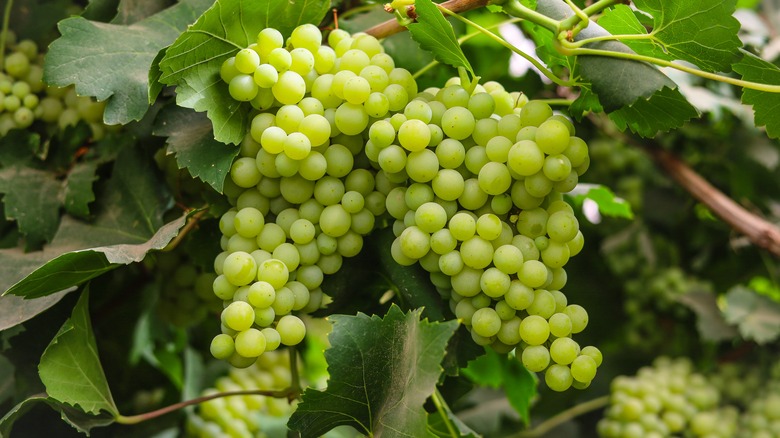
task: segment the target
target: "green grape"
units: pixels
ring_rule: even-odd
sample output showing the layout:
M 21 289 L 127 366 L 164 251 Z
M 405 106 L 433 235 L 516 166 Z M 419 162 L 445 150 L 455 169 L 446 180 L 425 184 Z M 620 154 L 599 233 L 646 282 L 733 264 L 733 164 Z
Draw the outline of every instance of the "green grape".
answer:
M 362 105 L 346 102 L 341 104 L 336 111 L 335 120 L 336 125 L 341 132 L 348 135 L 355 135 L 360 133 L 366 129 L 368 125 L 369 117 Z
M 429 145 L 431 136 L 430 130 L 424 121 L 416 119 L 409 119 L 403 123 L 398 131 L 398 139 L 401 145 L 407 150 L 411 152 L 421 151 Z
M 260 264 L 257 269 L 257 278 L 258 280 L 267 282 L 273 286 L 277 290 L 285 285 L 289 278 L 289 271 L 286 265 L 283 261 L 276 259 L 269 259 Z
M 592 381 L 595 377 L 598 365 L 596 361 L 589 355 L 580 354 L 578 357 L 573 360 L 570 367 L 573 378 L 577 381 L 586 383 Z
M 568 126 L 559 120 L 553 119 L 548 119 L 539 125 L 535 135 L 535 140 L 540 149 L 547 155 L 557 155 L 563 153 L 569 145 L 570 132 Z
M 474 236 L 462 242 L 460 250 L 465 265 L 475 269 L 482 269 L 486 267 L 492 262 L 493 248 L 490 242 L 478 236 Z
M 569 367 L 558 364 L 554 364 L 549 367 L 545 373 L 545 382 L 549 388 L 553 390 L 553 391 L 562 392 L 570 388 L 573 382 L 573 378 Z
M 504 296 L 508 292 L 511 282 L 510 276 L 494 267 L 492 267 L 485 270 L 480 279 L 480 287 L 484 294 L 492 298 L 499 298 Z
M 550 327 L 550 331 L 552 335 L 561 338 L 568 336 L 572 333 L 572 324 L 571 320 L 567 314 L 563 313 L 555 313 L 548 319 L 548 323 Z
M 276 293 L 274 286 L 267 282 L 263 281 L 258 281 L 253 283 L 249 286 L 248 301 L 252 306 L 258 309 L 262 309 L 270 307 L 273 303 L 275 301 Z
M 237 251 L 227 256 L 223 265 L 223 272 L 226 279 L 231 283 L 237 286 L 249 284 L 254 278 L 258 268 L 254 259 L 250 254 L 242 251 Z
M 422 183 L 431 181 L 438 173 L 439 167 L 438 159 L 433 151 L 429 149 L 423 149 L 408 154 L 405 168 L 408 175 L 413 181 Z
M 260 55 L 252 49 L 246 48 L 240 50 L 235 56 L 234 66 L 240 73 L 248 75 L 253 74 L 260 64 Z
M 475 311 L 471 318 L 472 330 L 481 336 L 488 338 L 496 335 L 499 331 L 501 327 L 501 320 L 494 309 L 488 307 L 484 307 Z
M 354 104 L 362 104 L 367 101 L 368 98 L 371 93 L 371 86 L 367 79 L 360 76 L 353 76 L 345 81 L 342 94 L 344 99 L 348 102 Z
M 499 195 L 509 190 L 512 180 L 509 170 L 506 165 L 498 162 L 488 162 L 479 170 L 478 177 L 479 187 L 486 193 L 490 195 Z
M 281 103 L 287 105 L 296 104 L 302 100 L 306 91 L 306 84 L 302 76 L 293 71 L 285 71 L 280 73 L 277 81 L 272 87 L 273 96 Z
M 240 332 L 249 329 L 254 322 L 255 318 L 254 310 L 251 305 L 243 301 L 236 301 L 229 304 L 222 312 L 222 321 L 230 329 Z
M 244 357 L 250 358 L 259 356 L 265 352 L 266 344 L 266 340 L 261 331 L 254 328 L 250 328 L 240 332 L 236 335 L 235 342 L 235 352 Z
M 443 229 L 447 222 L 447 214 L 443 207 L 440 204 L 432 202 L 427 202 L 418 207 L 415 213 L 415 223 L 421 230 L 427 233 L 433 233 L 442 229 Z
M 250 101 L 256 97 L 258 93 L 258 86 L 254 81 L 253 76 L 246 74 L 239 74 L 230 79 L 229 85 L 229 92 L 231 97 L 236 100 L 244 102 Z
M 519 175 L 528 177 L 535 174 L 542 170 L 545 160 L 544 154 L 535 142 L 528 140 L 521 140 L 514 144 L 508 152 L 507 159 L 507 164 L 510 169 Z
M 430 249 L 430 235 L 416 226 L 412 226 L 405 229 L 398 238 L 400 242 L 400 249 L 403 255 L 409 259 L 418 260 L 424 256 Z
M 548 368 L 551 360 L 550 353 L 547 348 L 541 345 L 536 345 L 527 347 L 522 351 L 521 360 L 524 367 L 532 372 L 541 372 Z
M 521 337 L 523 341 L 532 346 L 541 345 L 549 338 L 550 331 L 548 322 L 543 317 L 536 315 L 530 315 L 522 320 L 519 328 Z
M 232 356 L 235 351 L 235 347 L 233 338 L 230 335 L 222 333 L 215 336 L 212 340 L 210 346 L 210 354 L 217 359 L 226 359 Z
M 291 61 L 290 70 L 299 74 L 304 77 L 314 70 L 315 58 L 311 51 L 303 48 L 296 48 L 290 51 Z
M 520 249 L 510 244 L 506 244 L 495 249 L 493 256 L 493 262 L 496 268 L 497 268 L 502 272 L 509 275 L 517 273 L 522 265 L 524 260 L 522 252 Z
M 522 126 L 534 126 L 538 127 L 549 118 L 553 115 L 552 110 L 548 104 L 538 101 L 529 101 L 522 109 L 520 113 L 520 119 Z
M 572 324 L 572 333 L 578 333 L 584 330 L 587 325 L 588 321 L 588 315 L 586 310 L 582 307 L 578 305 L 568 305 L 565 310 L 565 313 L 570 317 Z
M 284 315 L 277 323 L 275 329 L 279 334 L 281 343 L 285 345 L 291 346 L 299 344 L 305 336 L 306 332 L 306 325 L 298 317 L 291 315 Z
M 557 364 L 565 365 L 569 365 L 576 359 L 580 352 L 580 347 L 575 341 L 568 337 L 560 337 L 553 341 L 549 348 L 551 357 Z

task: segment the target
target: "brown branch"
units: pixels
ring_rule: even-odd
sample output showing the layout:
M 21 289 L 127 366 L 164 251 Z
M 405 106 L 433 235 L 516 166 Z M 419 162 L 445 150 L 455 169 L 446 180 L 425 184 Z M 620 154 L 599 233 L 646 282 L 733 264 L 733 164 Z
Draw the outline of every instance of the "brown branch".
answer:
M 716 188 L 671 152 L 657 148 L 644 148 L 671 177 L 695 198 L 708 207 L 712 212 L 736 231 L 744 235 L 755 245 L 765 249 L 774 255 L 780 258 L 780 229 L 763 218 L 747 210 Z
M 385 38 L 405 30 L 407 29 L 400 25 L 395 18 L 389 20 L 374 26 L 364 32 L 377 38 Z M 488 0 L 449 0 L 439 5 L 453 12 L 459 13 L 486 6 L 488 4 Z

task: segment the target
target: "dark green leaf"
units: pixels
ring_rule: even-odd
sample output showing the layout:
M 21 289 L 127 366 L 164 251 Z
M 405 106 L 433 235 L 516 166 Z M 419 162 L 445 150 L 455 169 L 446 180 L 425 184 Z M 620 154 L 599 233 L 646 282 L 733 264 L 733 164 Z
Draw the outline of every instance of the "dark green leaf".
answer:
M 4 403 L 6 400 L 11 399 L 14 395 L 15 378 L 14 373 L 14 364 L 4 356 L 0 354 L 0 376 L 5 376 L 0 383 L 0 404 Z
M 680 302 L 690 308 L 697 315 L 697 329 L 702 338 L 709 341 L 718 342 L 730 340 L 736 338 L 738 334 L 737 330 L 734 326 L 727 323 L 717 304 L 717 298 L 712 292 L 706 291 L 691 291 L 677 298 Z
M 167 47 L 160 50 L 153 60 L 149 70 L 148 85 L 148 102 L 151 106 L 155 102 L 159 94 L 165 86 L 159 81 L 162 74 L 159 65 L 160 62 L 164 56 L 167 49 Z
M 770 138 L 780 138 L 780 94 L 748 89 L 744 88 L 742 96 L 742 102 L 753 106 L 756 126 L 765 126 L 767 134 Z M 733 66 L 733 70 L 742 75 L 743 80 L 756 82 L 775 86 L 780 85 L 780 70 L 777 66 L 754 55 L 743 51 L 743 58 Z
M 653 28 L 649 35 L 654 44 L 661 47 L 666 59 L 688 61 L 705 70 L 712 71 L 728 71 L 738 54 L 738 50 L 742 44 L 738 37 L 740 24 L 732 15 L 735 10 L 736 0 L 714 1 L 705 3 L 689 1 L 637 0 L 633 2 L 639 9 L 652 15 L 654 19 Z
M 81 16 L 89 20 L 95 21 L 108 22 L 112 20 L 116 16 L 119 0 L 89 0 L 87 5 L 81 15 Z
M 62 36 L 50 46 L 45 65 L 45 82 L 60 86 L 76 84 L 76 90 L 81 95 L 95 96 L 100 101 L 110 99 L 105 109 L 104 119 L 107 124 L 125 124 L 133 120 L 140 120 L 148 109 L 148 73 L 150 65 L 159 51 L 170 43 L 211 4 L 211 0 L 186 0 L 162 12 L 130 26 L 92 22 L 80 17 L 73 17 L 58 23 Z
M 39 365 L 39 374 L 49 396 L 58 401 L 79 408 L 89 414 L 99 415 L 102 410 L 117 416 L 118 411 L 113 399 L 100 362 L 89 316 L 89 288 L 86 288 L 73 310 L 72 316 L 65 323 L 44 352 Z
M 96 172 L 98 165 L 94 162 L 85 162 L 83 163 L 77 163 L 71 170 L 65 182 L 64 197 L 63 203 L 66 211 L 70 214 L 77 217 L 86 218 L 90 215 L 89 204 L 96 199 L 92 189 L 93 182 L 97 180 Z
M 141 261 L 149 251 L 162 249 L 175 237 L 186 222 L 186 215 L 162 227 L 149 240 L 135 244 L 119 244 L 107 246 L 101 246 L 67 252 L 48 261 L 8 289 L 5 293 L 32 298 L 41 297 L 76 286 L 116 268 L 123 264 L 128 264 Z M 92 227 L 75 223 L 73 228 L 79 232 L 85 232 Z M 62 229 L 67 230 L 71 228 L 63 221 Z
M 589 188 L 587 192 L 583 194 L 579 194 L 574 197 L 576 202 L 580 205 L 586 199 L 590 199 L 598 205 L 600 213 L 605 216 L 614 217 L 620 217 L 628 219 L 633 219 L 633 213 L 630 204 L 624 200 L 616 197 L 614 193 L 606 186 L 597 185 Z
M 160 113 L 154 135 L 167 137 L 168 153 L 175 153 L 178 166 L 187 169 L 194 178 L 198 178 L 210 185 L 221 194 L 225 178 L 229 172 L 233 159 L 239 154 L 239 147 L 218 142 L 214 138 L 211 124 L 205 115 L 185 108 L 170 106 Z
M 49 37 L 56 37 L 56 25 L 58 21 L 66 18 L 69 14 L 69 9 L 73 4 L 71 0 L 26 0 L 14 2 L 10 19 L 11 27 L 16 34 L 18 38 L 22 39 L 26 38 L 35 40 L 42 47 L 50 41 Z M 2 2 L 4 7 L 8 2 Z
M 0 296 L 0 331 L 16 326 L 43 312 L 57 303 L 72 289 L 69 289 L 39 298 L 35 299 L 26 299 L 23 297 L 12 295 Z M 3 290 L 8 287 L 6 285 Z
M 462 67 L 471 73 L 472 77 L 476 76 L 468 60 L 465 56 L 458 42 L 451 24 L 445 18 L 431 0 L 416 0 L 415 5 L 415 10 L 418 16 L 416 22 L 409 25 L 408 28 L 413 38 L 423 50 L 429 50 L 437 61 L 455 67 Z
M 745 287 L 739 285 L 730 289 L 726 295 L 725 306 L 722 310 L 727 323 L 736 325 L 743 338 L 763 344 L 773 341 L 780 336 L 780 304 L 760 295 Z
M 112 22 L 116 24 L 130 24 L 135 23 L 160 12 L 164 9 L 169 2 L 162 0 L 120 0 L 117 9 L 117 13 Z M 202 11 L 210 5 L 204 4 Z
M 0 170 L 0 193 L 4 193 L 3 202 L 5 206 L 5 213 L 7 220 L 16 220 L 20 232 L 26 236 L 29 247 L 35 247 L 46 241 L 50 241 L 56 232 L 60 217 L 59 207 L 61 203 L 59 197 L 61 185 L 52 173 L 27 167 L 11 167 Z
M 622 130 L 628 129 L 644 137 L 653 137 L 659 131 L 665 132 L 682 126 L 686 121 L 699 116 L 699 112 L 675 89 L 665 87 L 648 98 L 640 97 L 632 104 L 610 113 L 609 118 Z
M 287 36 L 297 25 L 309 22 L 320 23 L 329 2 L 320 0 L 288 2 L 269 0 L 218 0 L 200 18 L 169 47 L 159 64 L 162 74 L 158 80 L 164 84 L 177 86 L 177 104 L 201 112 L 206 111 L 214 126 L 214 138 L 224 143 L 239 144 L 246 133 L 247 117 L 249 105 L 239 103 L 230 97 L 227 86 L 219 76 L 219 69 L 224 60 L 255 41 L 257 33 L 265 27 L 274 27 Z
M 590 84 L 582 84 L 580 87 L 580 94 L 569 107 L 569 113 L 576 121 L 581 121 L 584 116 L 591 112 L 599 113 L 604 111 L 598 98 L 590 89 Z
M 38 403 L 45 403 L 55 410 L 60 412 L 62 419 L 71 425 L 78 431 L 88 435 L 92 428 L 106 426 L 114 422 L 113 416 L 106 413 L 98 415 L 93 415 L 87 414 L 78 409 L 74 408 L 48 397 L 38 396 L 33 396 L 24 400 L 15 406 L 0 419 L 0 437 L 10 437 L 14 422 L 20 418 Z
M 511 405 L 518 413 L 525 424 L 530 424 L 530 405 L 536 394 L 537 378 L 522 366 L 516 358 L 510 358 L 505 355 L 501 355 L 487 348 L 486 354 L 469 363 L 468 367 L 463 370 L 463 374 L 477 384 L 497 388 L 503 388 Z
M 384 318 L 360 314 L 356 316 L 336 315 L 330 317 L 335 326 L 329 337 L 332 347 L 325 352 L 329 367 L 330 377 L 327 390 L 319 391 L 310 388 L 305 391 L 302 402 L 290 419 L 289 426 L 306 437 L 319 436 L 338 425 L 351 425 L 363 433 L 375 436 L 402 436 L 419 437 L 428 436 L 427 415 L 422 403 L 432 394 L 441 371 L 440 365 L 448 340 L 458 325 L 456 321 L 440 323 L 420 320 L 420 310 L 405 314 L 394 305 Z

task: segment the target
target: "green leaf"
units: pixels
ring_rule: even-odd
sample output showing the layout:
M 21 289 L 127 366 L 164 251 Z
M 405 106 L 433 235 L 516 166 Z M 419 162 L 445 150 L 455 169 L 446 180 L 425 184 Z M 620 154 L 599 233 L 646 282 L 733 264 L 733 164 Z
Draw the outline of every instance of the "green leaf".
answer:
M 676 299 L 692 310 L 697 315 L 697 329 L 702 338 L 707 341 L 718 342 L 730 340 L 737 338 L 738 334 L 736 327 L 727 323 L 722 313 L 717 305 L 717 297 L 712 292 L 699 290 L 686 293 Z
M 384 318 L 360 314 L 356 316 L 338 315 L 331 316 L 334 326 L 329 338 L 332 347 L 325 352 L 330 374 L 329 386 L 324 392 L 308 388 L 288 424 L 293 430 L 300 431 L 303 437 L 319 436 L 338 425 L 350 425 L 363 433 L 378 437 L 385 436 L 427 437 L 427 414 L 422 405 L 433 392 L 442 369 L 440 363 L 444 355 L 446 344 L 459 324 L 455 321 L 437 323 L 419 319 L 421 314 L 419 310 L 405 314 L 394 305 Z
M 293 2 L 269 0 L 218 0 L 169 47 L 159 65 L 162 72 L 159 81 L 164 84 L 177 86 L 177 104 L 201 112 L 206 111 L 214 126 L 214 138 L 220 142 L 239 144 L 246 133 L 247 117 L 250 107 L 232 99 L 228 92 L 228 86 L 219 77 L 219 69 L 224 60 L 254 42 L 259 31 L 267 27 L 274 27 L 286 36 L 299 24 L 320 22 L 329 4 L 328 0 L 300 0 Z
M 742 337 L 748 340 L 753 340 L 759 344 L 765 344 L 774 340 L 780 336 L 780 304 L 760 295 L 745 287 L 739 285 L 730 289 L 725 298 L 725 302 L 722 309 L 725 318 L 728 323 L 736 325 Z
M 179 168 L 186 168 L 194 178 L 198 178 L 211 186 L 218 192 L 222 192 L 224 181 L 229 171 L 234 158 L 238 155 L 240 147 L 232 145 L 226 145 L 215 140 L 213 136 L 212 125 L 204 114 L 195 112 L 186 108 L 171 106 L 162 111 L 158 117 L 157 126 L 154 130 L 154 135 L 167 137 L 168 153 L 176 153 L 176 160 Z
M 107 182 L 98 203 L 99 207 L 94 222 L 84 222 L 65 215 L 51 244 L 42 251 L 22 255 L 18 249 L 0 250 L 0 273 L 8 273 L 2 280 L 17 281 L 6 293 L 34 298 L 57 292 L 82 283 L 120 265 L 141 261 L 149 251 L 163 249 L 176 235 L 187 219 L 183 216 L 163 226 L 163 214 L 171 207 L 172 197 L 158 177 L 151 169 L 151 163 L 132 147 L 122 151 L 115 163 L 111 178 Z M 4 281 L 0 281 L 0 286 L 8 287 Z
M 627 128 L 643 137 L 653 137 L 660 131 L 664 132 L 683 126 L 686 121 L 699 116 L 699 112 L 687 101 L 677 89 L 665 87 L 648 98 L 639 97 L 633 104 L 619 109 L 610 113 L 609 118 L 623 131 Z
M 738 37 L 740 24 L 732 15 L 735 10 L 736 0 L 715 1 L 710 2 L 649 0 L 634 0 L 637 8 L 654 16 L 653 28 L 649 35 L 653 43 L 661 47 L 667 60 L 682 60 L 690 62 L 707 71 L 728 71 L 738 54 L 738 50 L 742 45 Z
M 5 206 L 5 213 L 7 220 L 16 220 L 20 232 L 26 236 L 28 247 L 35 247 L 46 241 L 50 241 L 56 232 L 60 218 L 59 207 L 61 203 L 59 199 L 61 185 L 53 173 L 26 167 L 11 167 L 0 170 L 0 193 L 4 193 L 3 202 Z
M 63 325 L 60 330 L 44 352 L 39 365 L 39 374 L 49 396 L 58 401 L 82 409 L 85 413 L 99 415 L 103 410 L 116 416 L 118 411 L 113 399 L 100 362 L 89 316 L 89 288 L 86 287 L 74 309 L 71 317 Z
M 66 252 L 48 261 L 8 289 L 5 293 L 22 296 L 26 298 L 36 298 L 41 297 L 76 286 L 116 268 L 123 264 L 128 264 L 142 261 L 149 251 L 162 249 L 175 237 L 186 222 L 186 215 L 174 221 L 169 223 L 162 227 L 148 240 L 137 244 L 119 244 L 107 246 L 102 246 Z M 64 222 L 62 228 L 82 232 L 89 230 L 89 226 L 78 224 L 71 228 Z
M 103 120 L 108 124 L 125 124 L 133 120 L 140 120 L 148 109 L 148 73 L 151 63 L 162 48 L 168 45 L 211 4 L 211 0 L 185 0 L 159 13 L 129 26 L 88 21 L 82 17 L 73 17 L 59 22 L 59 29 L 62 36 L 49 46 L 44 72 L 44 79 L 47 83 L 60 86 L 75 84 L 78 94 L 92 96 L 101 101 L 108 99 Z
M 57 303 L 68 293 L 73 290 L 64 290 L 56 293 L 35 299 L 26 299 L 23 297 L 12 295 L 0 296 L 0 331 L 16 326 L 43 312 Z
M 443 408 L 445 414 L 448 422 L 455 426 L 458 436 L 462 438 L 478 438 L 480 435 L 463 422 L 457 415 L 452 412 L 449 406 L 445 405 Z M 428 429 L 434 436 L 442 438 L 452 438 L 452 435 L 440 412 L 434 412 L 428 415 Z
M 530 424 L 530 405 L 536 394 L 537 380 L 535 375 L 531 373 L 520 364 L 519 360 L 499 354 L 490 349 L 486 349 L 486 354 L 469 363 L 468 367 L 463 370 L 463 375 L 479 385 L 503 389 L 511 405 L 518 413 L 525 425 Z
M 114 422 L 114 416 L 104 413 L 98 416 L 86 414 L 78 409 L 74 408 L 48 397 L 34 396 L 24 400 L 15 406 L 0 419 L 0 437 L 10 437 L 14 422 L 24 415 L 35 405 L 39 403 L 44 403 L 56 410 L 60 412 L 62 419 L 68 423 L 81 433 L 88 435 L 91 429 L 95 427 L 99 427 L 108 425 Z
M 661 47 L 653 43 L 652 39 L 648 33 L 647 29 L 639 20 L 635 12 L 629 6 L 620 4 L 606 10 L 598 20 L 598 24 L 610 33 L 614 35 L 647 35 L 647 39 L 627 39 L 620 41 L 636 52 L 643 55 L 656 57 L 667 60 L 667 56 Z
M 415 10 L 418 16 L 416 22 L 409 25 L 408 28 L 413 38 L 423 50 L 429 50 L 437 61 L 455 67 L 464 67 L 474 78 L 475 74 L 468 60 L 465 56 L 458 42 L 451 24 L 445 18 L 431 0 L 416 0 L 415 5 Z
M 89 204 L 95 200 L 95 196 L 92 187 L 93 182 L 98 179 L 96 174 L 97 168 L 97 163 L 93 162 L 84 162 L 74 165 L 65 182 L 64 197 L 63 203 L 66 211 L 70 214 L 77 217 L 86 218 L 90 215 Z
M 164 87 L 164 85 L 159 81 L 162 74 L 159 64 L 165 54 L 167 47 L 160 50 L 153 60 L 149 70 L 148 83 L 148 101 L 149 105 L 153 104 Z
M 753 106 L 756 126 L 765 126 L 767 134 L 771 139 L 780 137 L 780 93 L 772 93 L 748 89 L 743 89 L 742 102 Z M 742 76 L 743 80 L 756 82 L 771 85 L 780 85 L 780 70 L 777 66 L 750 53 L 743 51 L 743 56 L 741 60 L 733 65 L 733 69 Z
M 575 195 L 574 198 L 576 203 L 581 204 L 586 199 L 590 199 L 598 205 L 600 213 L 605 216 L 614 217 L 620 217 L 628 219 L 633 219 L 633 213 L 630 204 L 624 200 L 616 197 L 614 193 L 606 186 L 588 184 L 581 188 L 588 191 L 587 192 Z

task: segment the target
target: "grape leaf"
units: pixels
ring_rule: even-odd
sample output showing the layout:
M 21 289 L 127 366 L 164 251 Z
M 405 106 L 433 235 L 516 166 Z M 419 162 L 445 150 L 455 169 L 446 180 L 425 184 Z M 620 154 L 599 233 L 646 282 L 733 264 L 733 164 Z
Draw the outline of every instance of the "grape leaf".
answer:
M 198 178 L 210 185 L 218 192 L 222 192 L 224 181 L 230 170 L 233 159 L 239 154 L 239 147 L 218 142 L 213 138 L 212 125 L 204 114 L 195 112 L 189 109 L 175 106 L 171 106 L 162 111 L 158 116 L 157 125 L 153 132 L 155 135 L 167 137 L 168 153 L 174 153 L 179 168 L 186 168 L 194 178 Z
M 33 248 L 52 239 L 57 230 L 60 217 L 59 207 L 61 203 L 59 197 L 61 185 L 53 173 L 26 167 L 8 167 L 0 171 L 0 193 L 4 193 L 3 202 L 5 206 L 5 215 L 7 219 L 16 221 L 20 232 L 26 236 L 28 248 Z
M 420 320 L 421 310 L 404 313 L 396 306 L 392 306 L 385 318 L 360 313 L 356 316 L 334 315 L 330 317 L 335 326 L 328 338 L 332 347 L 324 352 L 329 366 L 330 379 L 326 391 L 319 391 L 309 388 L 304 392 L 302 400 L 288 423 L 289 427 L 300 432 L 304 438 L 319 436 L 338 425 L 351 425 L 363 433 L 378 437 L 385 436 L 427 437 L 427 414 L 423 407 L 424 402 L 433 392 L 442 369 L 439 365 L 444 355 L 446 344 L 459 324 L 455 321 L 431 322 Z
M 61 413 L 61 418 L 80 432 L 89 435 L 90 430 L 95 427 L 106 426 L 114 422 L 114 417 L 106 413 L 98 415 L 90 415 L 85 413 L 78 409 L 59 402 L 49 397 L 37 396 L 33 396 L 24 400 L 15 406 L 0 419 L 0 437 L 10 437 L 14 422 L 26 413 L 38 403 L 44 403 Z
M 449 429 L 449 426 L 442 417 L 440 412 L 430 413 L 428 417 L 428 431 L 435 436 L 442 438 L 452 438 L 453 436 Z M 459 437 L 464 438 L 478 438 L 480 435 L 463 422 L 457 415 L 453 413 L 449 407 L 445 404 L 443 407 L 444 412 L 446 415 L 446 421 L 455 426 Z
M 632 104 L 619 109 L 610 113 L 609 117 L 623 132 L 626 128 L 644 137 L 652 137 L 659 131 L 668 131 L 682 126 L 686 121 L 699 116 L 699 112 L 680 94 L 679 90 L 665 87 L 661 90 L 656 92 L 648 98 L 639 98 Z
M 417 16 L 416 23 L 409 24 L 408 29 L 413 39 L 418 42 L 420 48 L 431 52 L 436 60 L 445 64 L 455 67 L 463 67 L 474 77 L 476 76 L 471 65 L 460 47 L 451 24 L 445 18 L 431 0 L 417 0 L 414 5 Z
M 744 88 L 742 96 L 742 102 L 752 106 L 755 113 L 755 126 L 765 126 L 767 134 L 771 139 L 780 137 L 780 93 L 772 93 Z M 780 68 L 773 64 L 743 50 L 743 56 L 741 60 L 733 65 L 733 69 L 742 76 L 743 80 L 756 82 L 771 85 L 780 85 Z
M 643 55 L 656 57 L 667 60 L 667 56 L 661 47 L 653 43 L 652 39 L 648 34 L 647 28 L 640 22 L 635 12 L 629 6 L 620 4 L 606 10 L 598 20 L 598 24 L 610 33 L 614 35 L 647 35 L 647 39 L 629 39 L 621 40 L 621 42 L 636 52 Z
M 93 182 L 97 180 L 96 172 L 98 167 L 96 162 L 85 162 L 74 165 L 67 178 L 65 183 L 63 204 L 67 213 L 77 217 L 86 218 L 90 215 L 89 204 L 95 200 L 95 196 L 92 189 Z
M 73 310 L 71 317 L 66 321 L 43 353 L 39 367 L 39 374 L 49 396 L 56 400 L 82 409 L 85 413 L 99 415 L 103 410 L 114 415 L 119 415 L 100 362 L 89 316 L 89 288 L 86 287 Z
M 92 96 L 101 101 L 108 99 L 103 120 L 108 124 L 125 124 L 133 120 L 140 120 L 148 109 L 148 70 L 159 50 L 168 45 L 211 4 L 211 0 L 185 0 L 161 12 L 129 26 L 88 21 L 82 17 L 73 17 L 59 22 L 59 29 L 62 36 L 50 45 L 44 69 L 44 80 L 49 84 L 61 86 L 75 84 L 78 94 Z
M 206 111 L 214 126 L 214 138 L 220 142 L 238 144 L 246 134 L 247 115 L 251 106 L 236 101 L 230 97 L 227 85 L 219 77 L 219 69 L 224 60 L 255 41 L 257 33 L 265 27 L 274 27 L 286 36 L 300 23 L 318 23 L 322 19 L 329 4 L 328 0 L 301 0 L 290 2 L 270 0 L 218 0 L 169 47 L 158 65 L 162 73 L 159 80 L 162 84 L 177 86 L 177 104 L 201 112 Z
M 643 136 L 652 136 L 659 131 L 665 131 L 680 126 L 687 120 L 699 114 L 680 94 L 675 83 L 653 66 L 644 62 L 593 55 L 580 55 L 578 59 L 579 67 L 578 72 L 590 85 L 586 86 L 586 94 L 576 107 L 577 112 L 598 109 L 590 93 L 596 95 L 603 110 L 609 113 L 616 113 L 612 118 L 622 130 L 629 128 Z M 564 19 L 573 14 L 571 8 L 564 3 L 551 0 L 539 0 L 537 9 L 541 13 L 555 19 Z M 634 53 L 629 47 L 617 41 L 604 41 L 586 45 L 587 48 L 626 53 Z M 590 23 L 588 27 L 582 30 L 574 39 L 609 36 L 609 32 L 595 23 Z
M 736 58 L 742 44 L 738 37 L 740 25 L 737 19 L 732 16 L 735 10 L 736 0 L 705 2 L 649 0 L 635 0 L 634 5 L 639 9 L 652 15 L 654 19 L 653 28 L 649 35 L 653 43 L 661 48 L 665 59 L 688 61 L 705 70 L 712 71 L 728 71 Z
M 577 187 L 578 191 L 574 196 L 575 202 L 579 205 L 586 199 L 590 199 L 598 205 L 600 213 L 605 216 L 616 217 L 620 217 L 628 219 L 633 219 L 633 213 L 630 205 L 626 201 L 616 197 L 614 193 L 606 186 L 587 184 L 581 184 Z
M 73 290 L 64 290 L 59 292 L 39 298 L 31 300 L 23 297 L 12 295 L 0 296 L 0 331 L 2 331 L 22 323 L 43 312 L 57 303 L 68 293 Z
M 678 297 L 677 300 L 692 310 L 697 315 L 697 329 L 702 339 L 715 342 L 730 340 L 736 338 L 738 334 L 737 330 L 734 326 L 727 323 L 722 313 L 717 305 L 717 298 L 712 292 L 706 291 L 691 291 Z
M 93 222 L 84 222 L 68 216 L 63 217 L 57 233 L 49 246 L 42 251 L 24 254 L 17 249 L 0 250 L 0 268 L 3 290 L 8 286 L 8 282 L 20 280 L 5 292 L 30 298 L 47 295 L 82 283 L 118 266 L 142 260 L 147 252 L 165 247 L 177 234 L 186 221 L 185 215 L 163 226 L 163 215 L 172 205 L 172 197 L 156 174 L 152 172 L 150 162 L 141 156 L 141 151 L 131 148 L 122 151 L 115 162 L 112 177 L 108 180 L 97 204 L 97 214 Z
M 748 340 L 753 340 L 759 344 L 765 344 L 774 340 L 780 336 L 780 304 L 758 294 L 743 286 L 739 285 L 730 289 L 725 296 L 725 305 L 722 309 L 725 319 L 728 323 L 736 325 L 742 337 Z
M 470 362 L 462 372 L 462 374 L 477 384 L 490 387 L 503 389 L 511 405 L 518 413 L 524 424 L 530 424 L 530 408 L 532 400 L 536 397 L 537 378 L 520 364 L 519 360 L 512 360 L 505 355 L 501 355 L 487 348 L 484 355 Z

